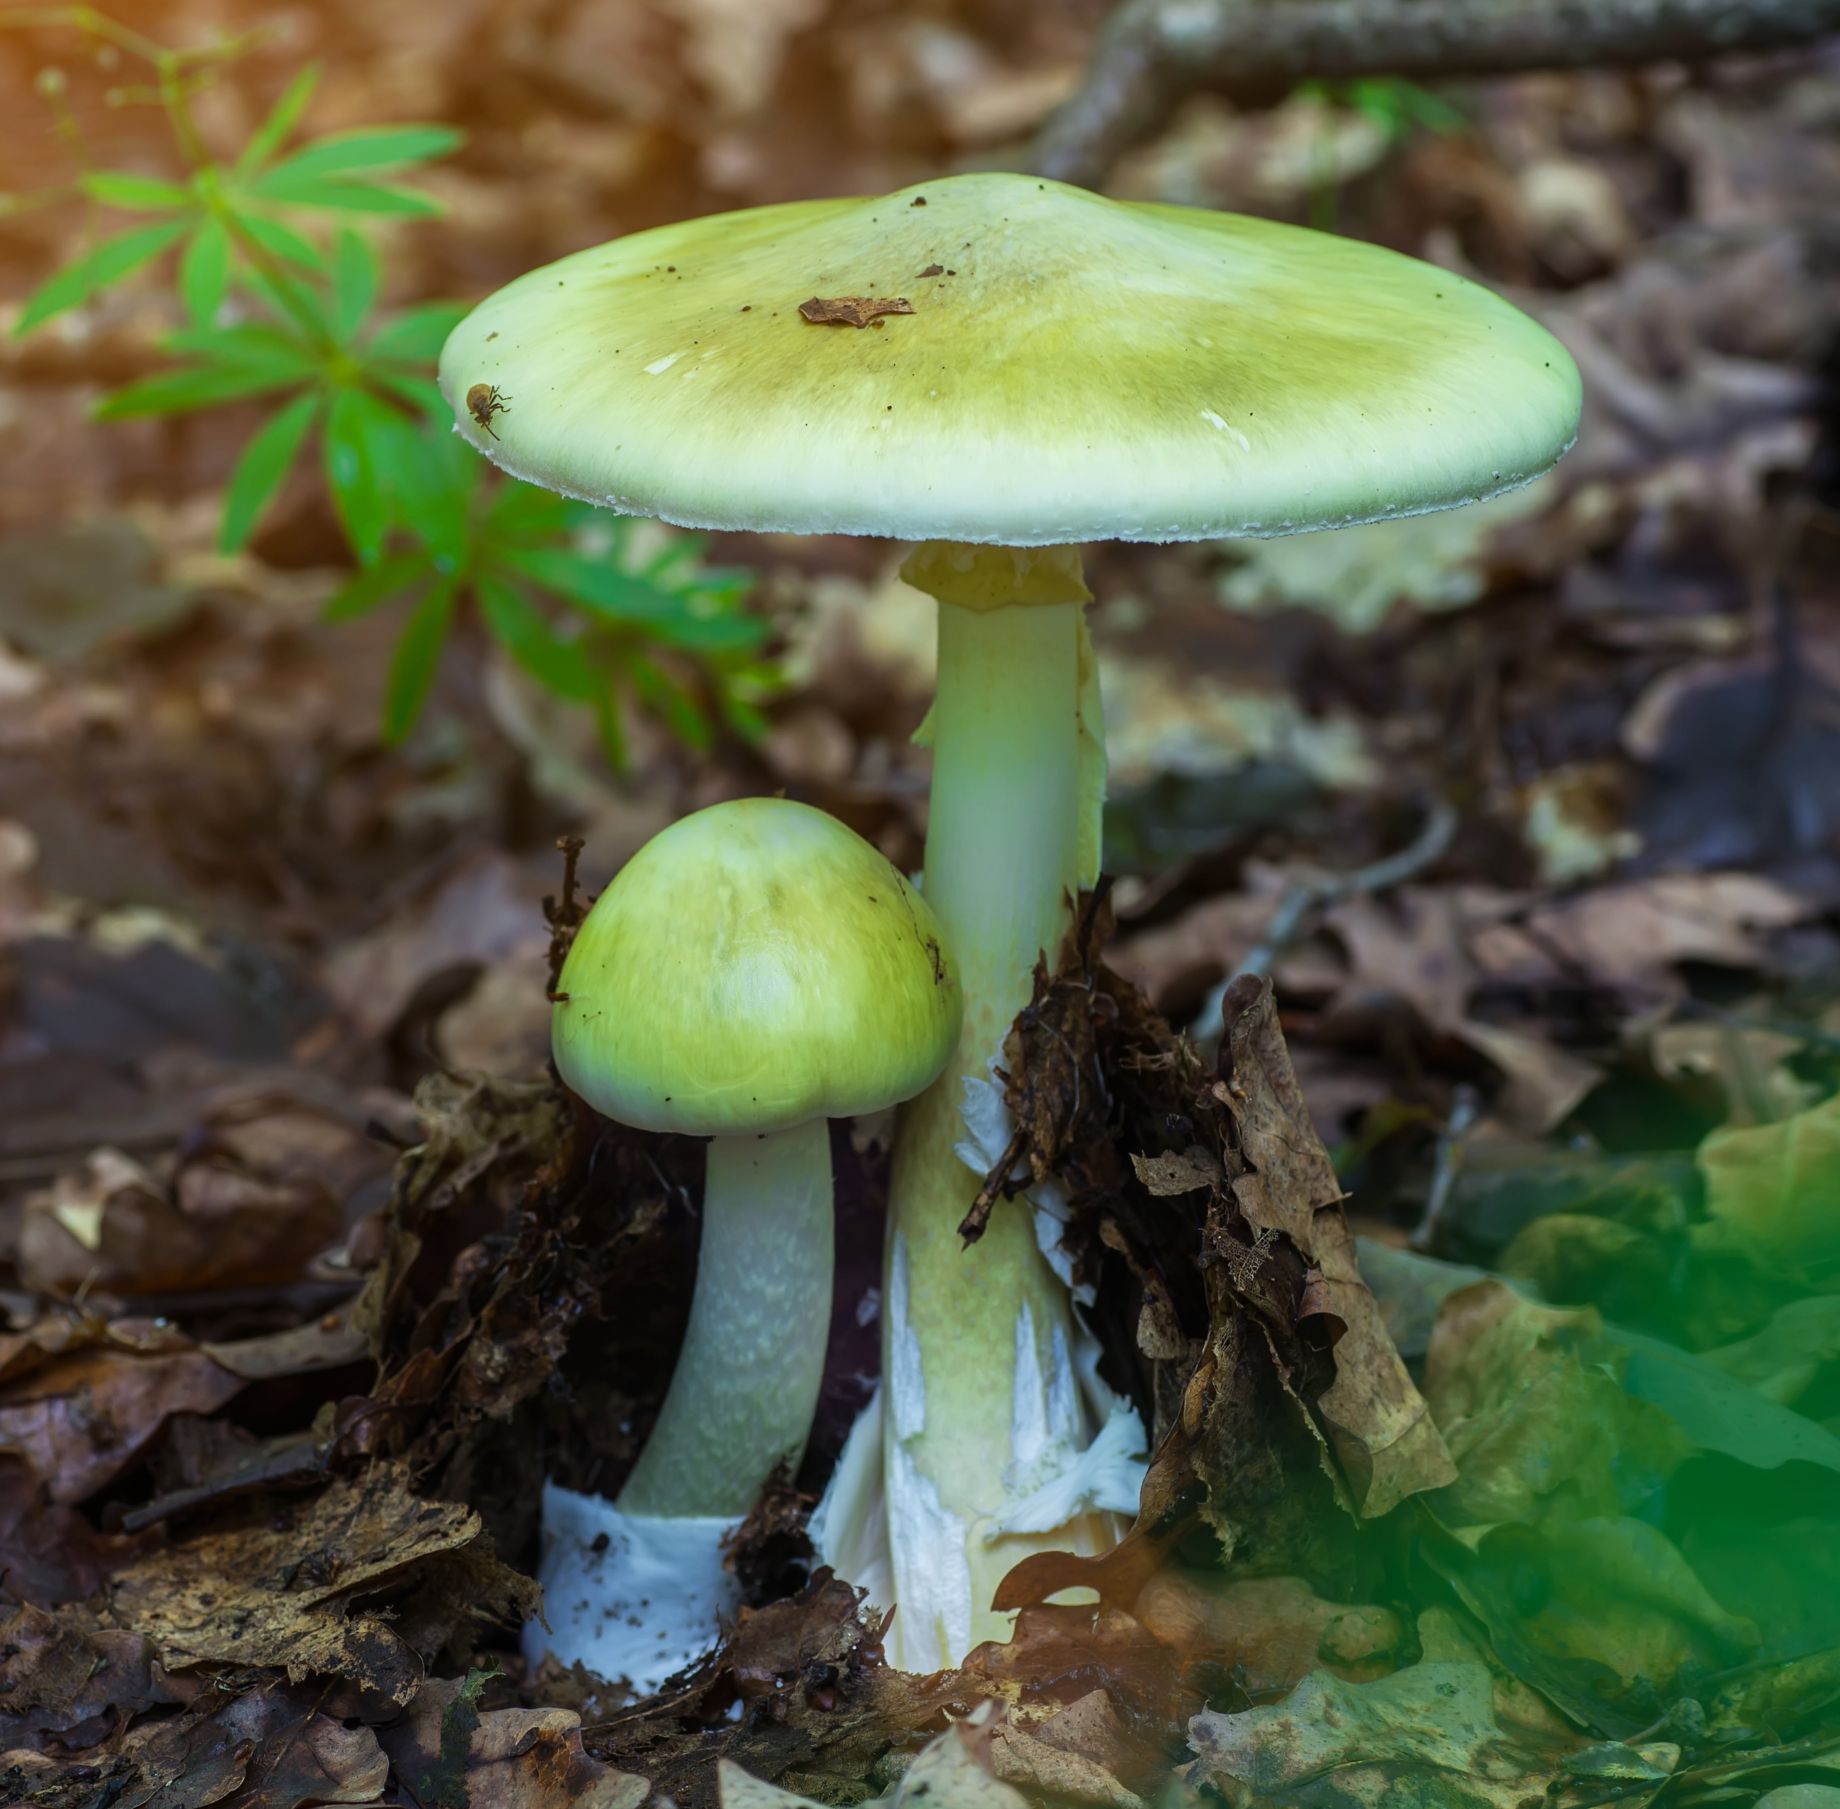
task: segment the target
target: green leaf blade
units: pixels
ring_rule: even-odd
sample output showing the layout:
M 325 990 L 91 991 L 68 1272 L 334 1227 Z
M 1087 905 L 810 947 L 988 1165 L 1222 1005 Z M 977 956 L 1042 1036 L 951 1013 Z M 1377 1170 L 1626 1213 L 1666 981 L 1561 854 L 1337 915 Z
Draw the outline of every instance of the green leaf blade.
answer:
M 341 132 L 312 142 L 269 172 L 272 177 L 321 177 L 404 167 L 427 162 L 448 154 L 462 143 L 465 135 L 456 128 L 432 124 L 410 124 Z
M 174 244 L 188 229 L 185 220 L 170 220 L 130 231 L 102 242 L 54 274 L 29 297 L 13 330 L 19 337 L 118 282 Z
M 443 647 L 453 619 L 456 590 L 456 581 L 451 576 L 436 583 L 418 602 L 394 652 L 386 689 L 382 730 L 388 744 L 397 745 L 404 741 L 423 711 Z
M 191 321 L 200 329 L 210 329 L 227 294 L 231 252 L 229 233 L 220 218 L 209 216 L 201 224 L 188 243 L 181 259 L 179 274 L 180 293 Z
M 240 458 L 229 483 L 219 537 L 219 548 L 226 553 L 240 550 L 285 479 L 321 407 L 321 397 L 311 393 L 297 398 L 272 418 L 251 439 Z
M 426 559 L 416 554 L 398 554 L 358 571 L 328 599 L 323 611 L 323 619 L 330 623 L 341 623 L 357 619 L 406 592 L 416 581 L 427 576 L 430 569 Z
M 194 195 L 185 186 L 124 171 L 90 171 L 79 180 L 83 192 L 100 203 L 124 211 L 147 212 L 168 212 L 189 209 L 194 205 Z
M 331 319 L 335 336 L 341 344 L 349 343 L 374 303 L 380 280 L 380 270 L 376 254 L 366 239 L 349 228 L 341 228 L 334 244 Z
M 289 84 L 246 145 L 235 166 L 238 176 L 247 176 L 267 163 L 298 124 L 317 86 L 320 70 L 318 65 L 308 65 Z

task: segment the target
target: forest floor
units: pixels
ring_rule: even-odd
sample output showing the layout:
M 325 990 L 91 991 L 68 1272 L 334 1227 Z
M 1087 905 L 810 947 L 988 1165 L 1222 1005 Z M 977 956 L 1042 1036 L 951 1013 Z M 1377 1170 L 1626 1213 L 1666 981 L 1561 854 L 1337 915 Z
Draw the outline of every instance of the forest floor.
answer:
M 588 889 L 687 808 L 778 789 L 834 812 L 908 869 L 921 858 L 932 618 L 883 543 L 720 535 L 704 556 L 748 573 L 779 673 L 760 736 L 697 750 L 637 709 L 615 775 L 584 712 L 538 689 L 471 620 L 456 628 L 415 732 L 391 745 L 378 726 L 397 618 L 323 619 L 347 572 L 337 520 L 310 472 L 292 480 L 244 551 L 216 551 L 216 517 L 249 407 L 99 425 L 97 396 L 156 367 L 171 308 L 129 286 L 0 351 L 0 1802 L 190 1809 L 406 1801 L 431 1809 L 756 1801 L 717 1761 L 833 1802 L 931 1778 L 949 1797 L 1131 1805 L 1165 1794 L 1328 1801 L 1840 1803 L 1840 320 L 1840 61 L 1832 50 L 1718 66 L 1463 84 L 1434 113 L 1392 90 L 1307 94 L 1252 116 L 1191 100 L 1107 189 L 1333 226 L 1472 273 L 1549 324 L 1584 372 L 1585 429 L 1555 476 L 1486 507 L 1295 541 L 1089 550 L 1111 765 L 1103 1063 L 1118 1106 L 1041 1160 L 1089 1183 L 1084 1229 L 1112 1357 L 1160 1428 L 1147 1511 L 1096 1612 L 1029 1608 L 1016 1642 L 933 1679 L 892 1672 L 850 1590 L 807 1574 L 802 1521 L 874 1372 L 885 1152 L 873 1126 L 839 1140 L 839 1284 L 829 1380 L 806 1468 L 755 1517 L 737 1554 L 752 1607 L 725 1648 L 658 1699 L 518 1660 L 542 1474 L 615 1487 L 667 1380 L 693 1259 L 693 1147 L 611 1134 L 565 1101 L 546 1070 L 557 839 L 580 835 Z M 209 130 L 237 143 L 300 62 L 323 61 L 315 130 L 417 118 L 463 125 L 466 146 L 420 178 L 445 213 L 381 227 L 391 302 L 472 298 L 562 252 L 678 216 L 1017 162 L 1080 71 L 1096 8 L 1053 4 L 889 10 L 850 0 L 447 0 L 385 8 L 298 5 L 201 104 Z M 1225 1248 L 1267 1228 L 1235 1188 L 1294 1101 L 1291 1064 L 1380 1308 L 1360 1336 L 1396 1345 L 1428 1402 L 1457 1479 L 1295 1455 L 1322 1414 L 1268 1381 L 1323 1373 L 1301 1298 L 1332 1257 L 1299 1235 L 1266 1273 Z M 111 167 L 162 169 L 159 114 L 100 102 L 108 77 L 67 32 L 0 33 L 0 165 L 48 188 L 73 173 L 34 88 L 59 65 L 93 152 Z M 79 243 L 81 208 L 0 213 L 0 293 L 23 295 Z M 175 43 L 235 24 L 228 7 L 141 7 Z M 1215 1386 L 1201 1434 L 1180 1409 L 1200 1366 L 1238 1363 L 1265 1382 Z M 1265 1426 L 1269 1475 L 1233 1478 L 1228 1423 Z M 1249 963 L 1274 983 L 1278 1017 L 1243 987 L 1221 991 Z M 1286 1329 L 1254 1360 L 1232 1341 L 1268 1318 Z M 1325 1206 L 1297 1171 L 1273 1213 Z

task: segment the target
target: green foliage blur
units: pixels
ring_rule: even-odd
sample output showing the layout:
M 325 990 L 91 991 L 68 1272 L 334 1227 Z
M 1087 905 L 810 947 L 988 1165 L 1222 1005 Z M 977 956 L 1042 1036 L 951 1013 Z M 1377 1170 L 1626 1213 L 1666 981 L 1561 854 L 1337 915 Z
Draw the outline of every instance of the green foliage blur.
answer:
M 174 414 L 260 397 L 271 411 L 244 448 L 226 487 L 218 544 L 227 553 L 244 547 L 289 476 L 311 450 L 358 569 L 327 605 L 330 619 L 342 621 L 390 604 L 407 610 L 386 686 L 383 732 L 394 743 L 416 724 L 458 612 L 471 607 L 510 657 L 549 691 L 592 710 L 610 764 L 626 766 L 625 706 L 648 711 L 697 752 L 712 746 L 720 725 L 751 739 L 776 675 L 762 654 L 768 624 L 745 610 L 750 574 L 704 566 L 697 537 L 667 531 L 661 550 L 642 551 L 627 520 L 499 475 L 456 437 L 432 367 L 463 305 L 433 301 L 379 316 L 382 275 L 377 252 L 356 221 L 437 215 L 438 203 L 400 178 L 459 146 L 461 133 L 441 124 L 392 124 L 291 143 L 316 87 L 318 70 L 302 69 L 234 157 L 221 158 L 202 140 L 191 102 L 251 45 L 248 37 L 197 50 L 169 50 L 90 7 L 25 8 L 6 23 L 65 26 L 148 65 L 150 84 L 114 91 L 112 101 L 159 105 L 171 126 L 179 167 L 172 180 L 91 167 L 75 187 L 91 203 L 140 222 L 98 238 L 29 297 L 14 330 L 24 335 L 163 259 L 188 324 L 162 342 L 172 366 L 108 395 L 95 410 L 100 421 Z M 83 147 L 61 72 L 48 69 L 37 84 L 66 139 Z

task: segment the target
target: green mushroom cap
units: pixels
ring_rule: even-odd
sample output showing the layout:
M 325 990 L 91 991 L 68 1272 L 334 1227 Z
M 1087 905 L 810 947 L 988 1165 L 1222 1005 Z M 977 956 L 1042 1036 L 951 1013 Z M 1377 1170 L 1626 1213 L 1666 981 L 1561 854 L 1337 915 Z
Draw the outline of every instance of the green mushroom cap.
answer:
M 654 1131 L 727 1136 L 783 1130 L 816 1118 L 857 1116 L 909 1099 L 934 1080 L 957 1044 L 962 1016 L 959 983 L 931 910 L 894 867 L 863 838 L 821 811 L 784 799 L 746 799 L 705 808 L 661 831 L 622 867 L 583 921 L 563 968 L 552 1024 L 553 1052 L 564 1083 L 599 1111 L 621 1122 Z
M 1572 359 L 1545 330 L 1479 284 L 1371 245 L 1267 221 L 1184 207 L 1116 202 L 1067 185 L 1007 174 L 970 174 L 927 182 L 882 198 L 818 200 L 723 214 L 637 233 L 530 273 L 481 303 L 446 342 L 439 375 L 463 434 L 517 477 L 616 509 L 692 526 L 1028 545 L 1276 534 L 1366 521 L 1474 501 L 1525 482 L 1552 464 L 1575 437 L 1581 390 Z

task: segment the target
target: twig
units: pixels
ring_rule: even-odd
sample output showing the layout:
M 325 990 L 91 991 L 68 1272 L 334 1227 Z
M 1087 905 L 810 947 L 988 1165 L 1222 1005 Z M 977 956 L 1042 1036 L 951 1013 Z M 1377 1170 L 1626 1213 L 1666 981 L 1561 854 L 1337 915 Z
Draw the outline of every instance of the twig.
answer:
M 565 1002 L 568 996 L 558 991 L 562 968 L 573 942 L 575 933 L 586 914 L 586 908 L 576 898 L 578 861 L 584 845 L 583 837 L 570 834 L 558 838 L 556 845 L 563 856 L 563 875 L 560 895 L 546 895 L 542 902 L 543 914 L 550 931 L 546 996 L 551 1003 Z
M 1293 882 L 1285 891 L 1268 922 L 1264 938 L 1248 953 L 1236 971 L 1212 989 L 1190 1032 L 1199 1041 L 1218 1037 L 1223 1003 L 1229 986 L 1242 975 L 1268 976 L 1274 964 L 1299 933 L 1306 917 L 1313 911 L 1351 896 L 1388 890 L 1415 876 L 1443 856 L 1458 827 L 1457 813 L 1447 800 L 1438 797 L 1430 804 L 1418 833 L 1405 848 L 1363 867 L 1340 874 L 1322 874 Z
M 1043 126 L 1032 161 L 1038 174 L 1094 186 L 1125 151 L 1151 134 L 1187 94 L 1205 89 L 1244 105 L 1270 104 L 1301 82 L 1381 75 L 1430 80 L 1569 68 L 1626 66 L 1804 46 L 1840 29 L 1840 0 L 1125 0 L 1102 29 L 1083 84 Z
M 1435 1164 L 1423 1214 L 1409 1241 L 1412 1250 L 1422 1252 L 1431 1251 L 1457 1178 L 1461 1170 L 1467 1137 L 1480 1117 L 1480 1098 L 1475 1088 L 1465 1085 L 1457 1088 L 1449 1118 L 1438 1140 Z

